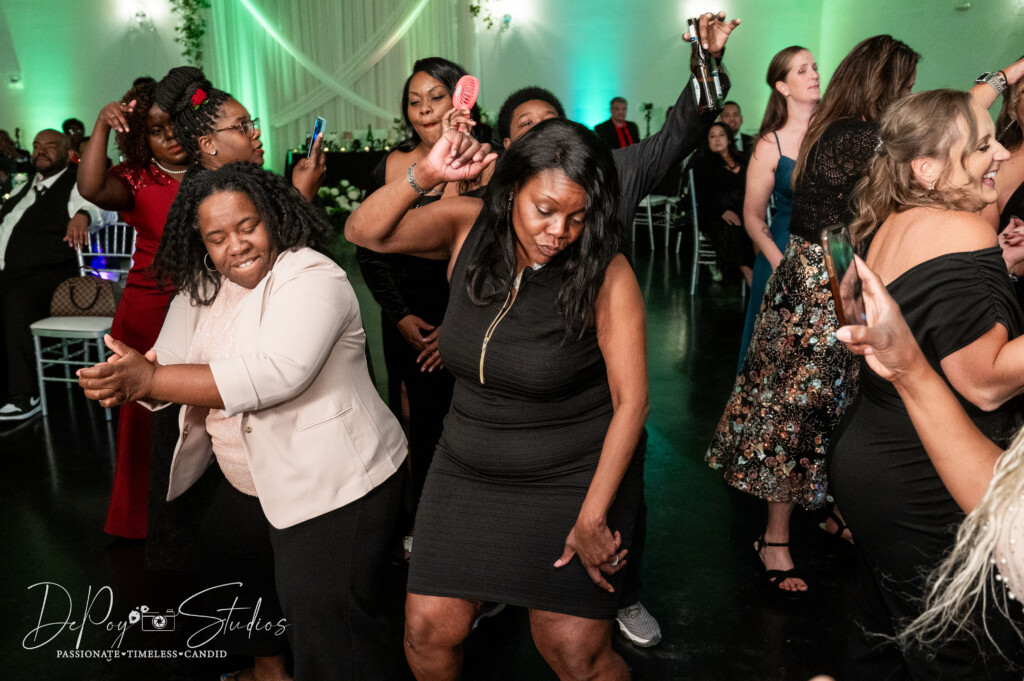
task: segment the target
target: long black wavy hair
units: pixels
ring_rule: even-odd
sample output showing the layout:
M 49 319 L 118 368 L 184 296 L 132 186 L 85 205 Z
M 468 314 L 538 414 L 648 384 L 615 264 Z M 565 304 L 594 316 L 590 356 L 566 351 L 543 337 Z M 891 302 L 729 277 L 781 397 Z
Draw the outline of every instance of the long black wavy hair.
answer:
M 220 273 L 206 269 L 204 262 L 207 252 L 199 230 L 198 210 L 204 200 L 219 192 L 239 192 L 247 196 L 259 213 L 270 240 L 278 253 L 307 246 L 326 254 L 333 238 L 333 229 L 322 210 L 309 202 L 285 179 L 249 162 L 233 162 L 215 170 L 205 170 L 190 174 L 182 184 L 168 214 L 162 239 L 153 264 L 158 280 L 171 285 L 189 295 L 194 305 L 209 305 L 214 299 L 220 287 Z
M 127 104 L 135 99 L 136 105 L 132 112 L 125 114 L 125 118 L 128 126 L 128 132 L 115 132 L 115 138 L 116 145 L 127 161 L 147 165 L 153 155 L 149 143 L 149 130 L 146 124 L 148 113 L 155 101 L 156 82 L 150 82 L 132 86 L 121 99 L 122 103 Z
M 157 105 L 169 114 L 174 125 L 176 141 L 187 151 L 191 163 L 200 164 L 201 154 L 198 138 L 213 133 L 215 122 L 219 116 L 222 106 L 233 98 L 229 93 L 214 88 L 201 69 L 188 66 L 172 68 L 165 77 L 158 83 L 155 95 Z M 198 90 L 202 90 L 207 97 L 196 107 L 191 100 Z
M 609 264 L 620 249 L 622 233 L 617 217 L 620 191 L 617 172 L 609 149 L 586 126 L 564 119 L 548 119 L 513 143 L 497 162 L 484 199 L 482 228 L 486 231 L 482 247 L 467 268 L 467 288 L 470 298 L 478 305 L 489 305 L 497 296 L 505 296 L 512 287 L 517 268 L 517 237 L 512 221 L 513 202 L 520 187 L 531 178 L 546 170 L 557 169 L 583 188 L 586 196 L 584 226 L 578 239 L 554 258 L 548 267 L 558 267 L 562 273 L 562 284 L 556 302 L 564 320 L 567 341 L 579 340 L 594 320 L 594 304 Z
M 414 65 L 411 73 L 405 82 L 402 90 L 401 107 L 402 116 L 408 137 L 396 146 L 399 151 L 408 152 L 415 148 L 422 140 L 413 127 L 408 113 L 409 91 L 412 78 L 419 72 L 425 72 L 443 85 L 450 95 L 453 94 L 459 79 L 468 73 L 465 69 L 456 63 L 440 57 L 430 57 L 417 60 Z M 478 124 L 472 128 L 471 134 L 480 141 L 491 143 L 492 130 L 481 122 L 479 106 L 475 103 L 471 110 L 471 118 Z

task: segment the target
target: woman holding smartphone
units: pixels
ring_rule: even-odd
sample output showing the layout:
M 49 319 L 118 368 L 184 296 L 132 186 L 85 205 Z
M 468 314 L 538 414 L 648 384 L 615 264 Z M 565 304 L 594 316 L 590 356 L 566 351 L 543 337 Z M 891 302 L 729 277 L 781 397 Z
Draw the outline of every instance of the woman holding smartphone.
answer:
M 1009 154 L 995 139 L 995 128 L 983 105 L 963 91 L 937 90 L 913 94 L 895 103 L 883 117 L 878 133 L 881 141 L 865 179 L 857 186 L 851 231 L 857 244 L 870 244 L 866 260 L 900 305 L 929 365 L 951 385 L 974 424 L 989 437 L 1005 445 L 1014 428 L 1016 408 L 1008 401 L 1021 391 L 1021 360 L 1015 358 L 1016 339 L 1024 330 L 1024 316 L 1016 302 L 996 234 L 979 212 L 998 198 L 994 180 Z M 858 542 L 858 621 L 851 631 L 845 678 L 853 681 L 884 678 L 936 679 L 940 678 L 1013 679 L 999 664 L 979 655 L 976 640 L 951 637 L 933 650 L 882 644 L 875 634 L 894 636 L 898 626 L 920 614 L 924 591 L 923 574 L 935 568 L 954 541 L 955 528 L 963 521 L 956 479 L 943 482 L 914 428 L 899 392 L 870 364 L 861 371 L 860 394 L 835 432 L 829 472 L 833 491 Z

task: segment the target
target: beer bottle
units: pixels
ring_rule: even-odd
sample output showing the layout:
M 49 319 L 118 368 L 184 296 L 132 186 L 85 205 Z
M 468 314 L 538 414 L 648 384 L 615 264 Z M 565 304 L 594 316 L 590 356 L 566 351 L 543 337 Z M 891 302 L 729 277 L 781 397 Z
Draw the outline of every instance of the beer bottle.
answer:
M 702 44 L 703 40 L 699 30 L 699 18 L 688 19 L 691 47 L 690 68 L 696 82 L 698 111 L 701 115 L 707 112 L 718 111 L 722 108 L 722 91 L 718 75 L 717 63 L 714 57 L 704 49 Z

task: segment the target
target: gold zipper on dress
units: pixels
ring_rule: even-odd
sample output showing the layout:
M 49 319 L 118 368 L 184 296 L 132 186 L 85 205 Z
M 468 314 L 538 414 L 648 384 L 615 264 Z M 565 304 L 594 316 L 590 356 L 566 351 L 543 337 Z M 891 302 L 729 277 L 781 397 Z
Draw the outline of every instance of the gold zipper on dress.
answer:
M 517 276 L 513 284 L 513 288 L 509 292 L 499 312 L 486 331 L 483 341 L 479 364 L 479 379 L 481 384 L 485 384 L 484 371 L 484 365 L 486 352 L 489 341 L 497 326 L 507 314 L 514 303 L 521 283 L 524 269 Z

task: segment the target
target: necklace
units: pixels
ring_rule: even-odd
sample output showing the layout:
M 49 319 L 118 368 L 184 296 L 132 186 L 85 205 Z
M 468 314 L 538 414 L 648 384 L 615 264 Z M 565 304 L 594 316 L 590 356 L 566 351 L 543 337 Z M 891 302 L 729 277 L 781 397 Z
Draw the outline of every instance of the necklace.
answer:
M 187 172 L 187 167 L 185 170 L 175 171 L 170 170 L 161 165 L 156 159 L 151 157 L 151 161 L 159 168 L 166 173 L 170 175 L 181 175 Z

